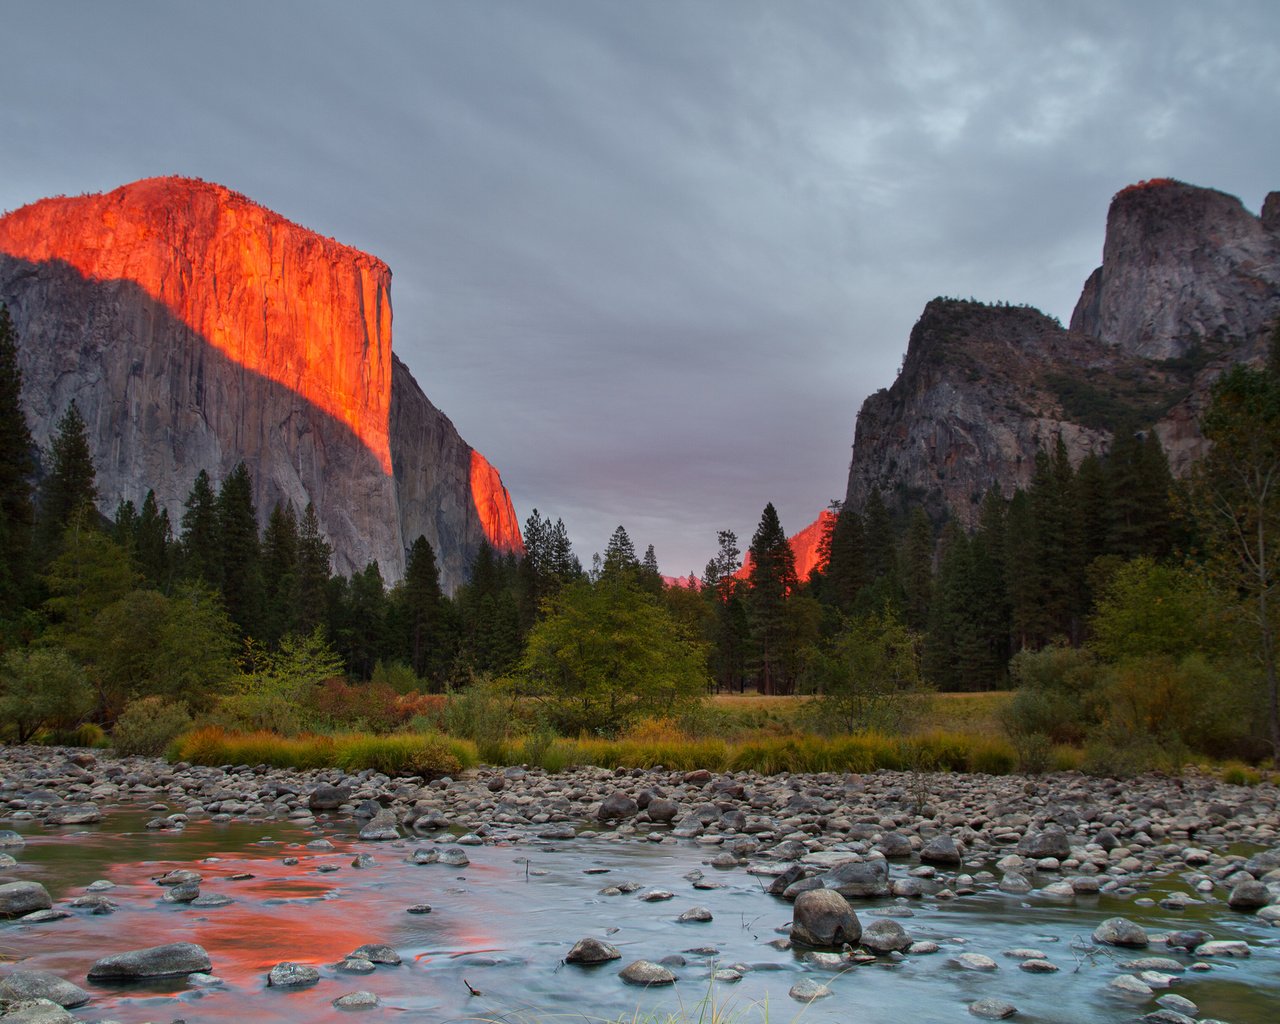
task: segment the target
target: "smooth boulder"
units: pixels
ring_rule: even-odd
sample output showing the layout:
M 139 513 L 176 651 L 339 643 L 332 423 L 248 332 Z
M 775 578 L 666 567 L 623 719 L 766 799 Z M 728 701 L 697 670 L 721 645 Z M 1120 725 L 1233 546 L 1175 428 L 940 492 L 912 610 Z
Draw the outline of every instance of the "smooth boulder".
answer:
M 584 937 L 575 944 L 565 958 L 567 963 L 586 964 L 597 964 L 621 958 L 621 954 L 617 948 L 608 943 L 593 937 Z
M 1146 932 L 1142 927 L 1124 917 L 1114 917 L 1103 921 L 1093 932 L 1094 941 L 1103 944 L 1131 948 L 1146 948 L 1150 943 Z
M 831 870 L 822 879 L 824 886 L 846 898 L 881 898 L 889 895 L 889 874 L 887 861 L 880 859 L 876 860 L 844 863 Z
M 88 970 L 89 981 L 124 981 L 185 976 L 190 973 L 211 971 L 212 966 L 208 953 L 199 945 L 188 942 L 179 942 L 125 952 L 100 959 Z
M 52 905 L 51 897 L 43 885 L 36 882 L 20 881 L 0 885 L 0 918 L 21 916 L 40 910 L 50 909 Z
M 50 972 L 35 970 L 17 970 L 0 980 L 0 1000 L 15 1001 L 39 999 L 46 999 L 66 1008 L 76 1007 L 87 1003 L 91 997 L 89 993 L 70 982 Z
M 793 911 L 792 940 L 812 947 L 835 947 L 844 943 L 857 944 L 862 934 L 861 925 L 856 915 L 843 896 L 831 889 L 822 888 L 802 893 L 797 897 Z

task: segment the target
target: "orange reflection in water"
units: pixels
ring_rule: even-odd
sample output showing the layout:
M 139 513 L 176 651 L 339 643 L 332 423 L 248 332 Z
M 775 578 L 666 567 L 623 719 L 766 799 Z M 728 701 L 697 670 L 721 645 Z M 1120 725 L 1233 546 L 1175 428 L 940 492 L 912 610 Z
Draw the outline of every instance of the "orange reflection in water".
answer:
M 350 428 L 390 475 L 389 427 L 392 317 L 389 267 L 373 257 L 307 230 L 221 186 L 190 178 L 149 178 L 104 194 L 41 200 L 0 218 L 0 251 L 30 262 L 64 261 L 92 281 L 129 281 L 142 289 L 208 343 L 240 365 L 286 387 Z

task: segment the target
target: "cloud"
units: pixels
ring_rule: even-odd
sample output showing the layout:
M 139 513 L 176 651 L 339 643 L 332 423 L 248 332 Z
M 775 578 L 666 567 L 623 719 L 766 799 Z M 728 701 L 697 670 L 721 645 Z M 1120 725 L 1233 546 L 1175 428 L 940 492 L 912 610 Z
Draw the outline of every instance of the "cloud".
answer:
M 520 507 L 563 517 L 585 562 L 621 521 L 641 548 L 652 541 L 667 572 L 702 567 L 725 526 L 746 543 L 765 501 L 775 501 L 787 530 L 798 530 L 843 489 L 855 414 L 864 395 L 890 383 L 922 304 L 938 293 L 1033 303 L 1064 319 L 1100 254 L 1108 197 L 1134 179 L 1168 174 L 1238 194 L 1255 210 L 1276 180 L 1280 9 L 1273 4 L 964 2 L 960 4 L 708 1 L 672 5 L 595 0 L 477 0 L 455 4 L 239 3 L 211 5 L 39 3 L 7 13 L 13 40 L 0 71 L 7 101 L 0 110 L 0 205 L 7 209 L 47 194 L 103 189 L 150 174 L 181 172 L 220 181 L 310 227 L 372 252 L 393 266 L 396 347 L 431 397 L 502 471 Z

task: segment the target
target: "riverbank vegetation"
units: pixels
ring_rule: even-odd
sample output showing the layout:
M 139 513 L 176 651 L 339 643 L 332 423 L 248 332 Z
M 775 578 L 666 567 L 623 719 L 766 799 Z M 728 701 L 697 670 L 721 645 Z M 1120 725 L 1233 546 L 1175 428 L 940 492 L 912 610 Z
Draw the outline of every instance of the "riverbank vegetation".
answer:
M 404 578 L 387 587 L 376 562 L 349 577 L 335 574 L 315 510 L 277 502 L 260 530 L 250 469 L 240 463 L 220 481 L 199 472 L 175 526 L 152 492 L 102 518 L 86 427 L 73 402 L 39 460 L 19 405 L 21 381 L 7 313 L 0 311 L 0 735 L 8 741 L 111 742 L 122 752 L 163 753 L 189 761 L 367 768 L 417 775 L 450 774 L 480 761 L 567 765 L 811 771 L 889 768 L 1008 772 L 1072 767 L 1118 775 L 1153 767 L 1176 770 L 1188 760 L 1233 761 L 1233 772 L 1280 753 L 1276 684 L 1277 540 L 1280 514 L 1280 367 L 1238 367 L 1220 378 L 1202 425 L 1215 447 L 1185 481 L 1174 482 L 1156 434 L 1121 427 L 1109 450 L 1073 463 L 1060 437 L 1038 455 L 1029 485 L 1008 497 L 990 490 L 973 525 L 931 521 L 921 500 L 873 491 L 863 508 L 835 507 L 814 572 L 802 580 L 774 506 L 766 506 L 745 555 L 726 529 L 702 575 L 664 583 L 651 545 L 641 557 L 623 526 L 584 571 L 562 521 L 530 514 L 522 557 L 480 546 L 467 584 L 443 594 L 432 545 L 421 536 L 409 548 Z

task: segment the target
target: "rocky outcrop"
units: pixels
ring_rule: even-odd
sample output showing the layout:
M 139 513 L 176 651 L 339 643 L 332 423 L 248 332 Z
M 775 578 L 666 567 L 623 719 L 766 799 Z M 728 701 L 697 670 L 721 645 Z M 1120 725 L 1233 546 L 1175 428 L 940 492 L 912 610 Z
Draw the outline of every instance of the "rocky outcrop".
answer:
M 1114 197 L 1108 214 L 1102 264 L 1088 279 L 1071 319 L 1071 328 L 1129 353 L 1155 359 L 1181 358 L 1209 340 L 1244 345 L 1256 340 L 1280 314 L 1280 229 L 1275 211 L 1280 195 L 1272 192 L 1264 206 L 1268 220 L 1253 215 L 1233 196 L 1165 178 L 1128 186 Z
M 339 572 L 349 573 L 376 559 L 390 581 L 402 575 L 406 550 L 420 533 L 434 544 L 447 590 L 460 583 L 482 539 L 506 551 L 521 547 L 513 508 L 495 470 L 481 471 L 479 493 L 473 485 L 474 454 L 391 352 L 390 270 L 381 261 L 296 225 L 223 187 L 190 179 L 160 178 L 134 183 L 107 194 L 43 200 L 0 218 L 0 300 L 8 303 L 19 337 L 25 408 L 37 443 L 46 447 L 64 409 L 75 399 L 89 427 L 103 511 L 109 513 L 120 499 L 140 500 L 151 487 L 176 524 L 193 478 L 203 468 L 217 480 L 243 459 L 254 476 L 258 509 L 264 518 L 277 500 L 315 504 Z
M 949 513 L 972 526 L 985 491 L 994 485 L 1007 494 L 1030 481 L 1037 451 L 1062 437 L 1074 464 L 1091 451 L 1105 452 L 1117 427 L 1156 429 L 1176 475 L 1184 473 L 1205 448 L 1197 426 L 1213 381 L 1231 363 L 1261 359 L 1272 324 L 1280 317 L 1280 195 L 1269 195 L 1261 218 L 1252 216 L 1233 196 L 1176 182 L 1156 181 L 1125 189 L 1114 198 L 1108 218 L 1103 264 L 1087 280 L 1068 329 L 1032 308 L 937 299 L 929 303 L 912 331 L 903 367 L 893 385 L 868 397 L 859 414 L 845 500 L 859 508 L 876 487 L 893 507 L 921 504 L 937 519 Z

